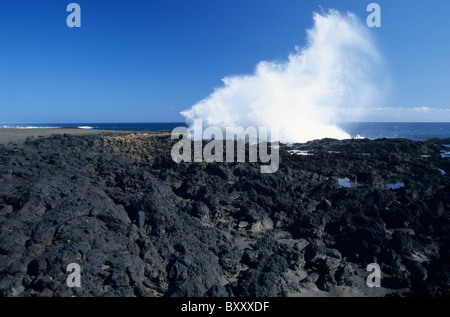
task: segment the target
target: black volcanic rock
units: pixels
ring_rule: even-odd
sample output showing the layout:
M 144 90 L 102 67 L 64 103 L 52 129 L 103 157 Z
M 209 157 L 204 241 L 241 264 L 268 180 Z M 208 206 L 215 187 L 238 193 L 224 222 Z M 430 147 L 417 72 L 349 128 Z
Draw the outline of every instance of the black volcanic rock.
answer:
M 302 144 L 280 145 L 280 169 L 274 174 L 260 174 L 259 163 L 174 163 L 169 153 L 174 142 L 167 133 L 84 136 L 59 135 L 35 140 L 29 139 L 21 146 L 10 145 L 0 146 L 0 296 L 282 296 L 340 294 L 349 288 L 356 295 L 450 296 L 450 160 L 440 155 L 450 140 L 433 140 L 421 142 L 398 139 L 363 140 L 317 140 Z M 377 293 L 365 285 L 368 263 L 378 263 L 383 273 L 382 290 Z M 81 268 L 81 288 L 67 287 L 68 263 L 78 263 Z M 308 151 L 309 155 L 300 155 L 295 150 Z

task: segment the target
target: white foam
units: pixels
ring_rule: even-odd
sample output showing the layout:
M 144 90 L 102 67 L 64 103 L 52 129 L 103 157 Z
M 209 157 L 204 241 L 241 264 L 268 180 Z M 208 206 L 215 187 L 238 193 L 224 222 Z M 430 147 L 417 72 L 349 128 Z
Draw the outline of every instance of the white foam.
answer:
M 352 13 L 342 14 L 332 9 L 328 13 L 314 14 L 314 26 L 307 31 L 307 44 L 302 48 L 296 47 L 295 52 L 290 54 L 286 62 L 277 62 L 263 61 L 258 64 L 253 74 L 246 75 L 230 76 L 224 78 L 222 87 L 217 88 L 207 97 L 181 113 L 192 130 L 195 119 L 203 119 L 203 128 L 218 127 L 224 130 L 228 127 L 279 127 L 281 142 L 302 142 L 328 137 L 338 139 L 349 139 L 350 135 L 337 126 L 335 122 L 346 121 L 343 117 L 351 107 L 354 120 L 363 109 L 380 104 L 385 78 L 380 56 L 374 44 L 369 28 Z
M 16 126 L 10 125 L 3 125 L 3 128 L 16 129 L 53 129 L 62 128 L 58 126 L 22 126 L 14 125 Z
M 26 126 L 24 127 L 18 126 L 15 128 L 22 129 L 55 129 L 60 128 L 62 127 L 54 126 Z
M 357 187 L 361 185 L 357 183 L 357 181 L 354 182 L 352 181 L 347 177 L 343 178 L 338 178 L 338 184 L 343 187 L 350 188 Z
M 79 129 L 93 129 L 93 127 L 87 126 L 78 126 Z
M 287 152 L 291 154 L 291 155 L 295 154 L 296 155 L 301 155 L 305 156 L 310 155 L 315 155 L 312 153 L 309 152 L 311 151 L 299 150 L 288 150 Z
M 442 158 L 449 158 L 450 156 L 450 151 L 447 151 L 441 150 L 441 153 L 440 154 Z

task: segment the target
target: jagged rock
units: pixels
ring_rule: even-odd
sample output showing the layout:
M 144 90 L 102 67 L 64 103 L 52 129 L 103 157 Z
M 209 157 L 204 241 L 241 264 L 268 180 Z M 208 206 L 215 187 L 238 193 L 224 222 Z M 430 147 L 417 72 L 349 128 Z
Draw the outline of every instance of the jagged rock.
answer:
M 398 139 L 362 140 L 316 140 L 304 144 L 280 145 L 280 168 L 275 174 L 260 174 L 259 163 L 174 163 L 169 154 L 174 141 L 168 133 L 126 133 L 113 135 L 89 136 L 56 135 L 48 138 L 27 139 L 22 146 L 0 145 L 0 296 L 287 296 L 317 289 L 332 294 L 335 288 L 345 286 L 367 295 L 366 265 L 377 262 L 384 273 L 382 283 L 388 290 L 385 294 L 404 296 L 450 296 L 450 172 L 450 160 L 439 153 L 450 140 L 420 142 Z M 81 266 L 81 288 L 70 288 L 66 283 L 67 265 L 75 262 Z M 312 156 L 297 155 L 290 150 L 308 151 Z M 392 189 L 387 187 L 398 182 L 405 186 Z

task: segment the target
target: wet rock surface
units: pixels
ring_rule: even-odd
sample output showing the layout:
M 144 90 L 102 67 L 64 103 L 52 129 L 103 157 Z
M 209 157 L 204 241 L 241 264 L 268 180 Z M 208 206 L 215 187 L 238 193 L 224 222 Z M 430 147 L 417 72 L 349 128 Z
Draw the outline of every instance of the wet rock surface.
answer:
M 280 146 L 280 168 L 275 174 L 261 174 L 259 163 L 173 163 L 169 152 L 174 142 L 167 134 L 136 133 L 124 135 L 79 136 L 61 135 L 38 139 L 29 139 L 22 145 L 0 145 L 0 296 L 340 296 L 450 296 L 450 177 L 449 158 L 444 155 L 450 140 L 434 140 L 426 142 L 393 139 L 340 141 L 327 139 L 298 144 Z M 381 288 L 368 288 L 366 266 L 371 263 L 379 263 L 382 273 Z M 72 262 L 81 266 L 81 287 L 68 287 L 66 268 Z M 403 183 L 391 190 L 387 185 Z

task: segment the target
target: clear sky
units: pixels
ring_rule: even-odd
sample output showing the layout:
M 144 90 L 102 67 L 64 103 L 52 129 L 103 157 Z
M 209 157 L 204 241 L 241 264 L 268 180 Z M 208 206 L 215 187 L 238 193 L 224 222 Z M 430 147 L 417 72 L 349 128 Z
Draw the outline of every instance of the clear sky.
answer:
M 381 5 L 381 28 L 371 29 L 385 61 L 392 87 L 384 105 L 389 111 L 383 112 L 373 121 L 389 121 L 401 112 L 406 121 L 450 121 L 450 0 L 383 0 L 373 1 L 351 0 L 88 0 L 1 0 L 0 5 L 0 123 L 132 122 L 184 121 L 179 113 L 206 97 L 222 84 L 221 79 L 226 76 L 252 73 L 257 63 L 263 60 L 285 60 L 296 45 L 301 47 L 305 44 L 306 36 L 305 30 L 313 26 L 313 11 L 331 8 L 344 12 L 351 11 L 364 22 L 368 14 L 366 7 L 371 1 Z M 81 6 L 81 28 L 68 28 L 66 7 L 73 1 Z

